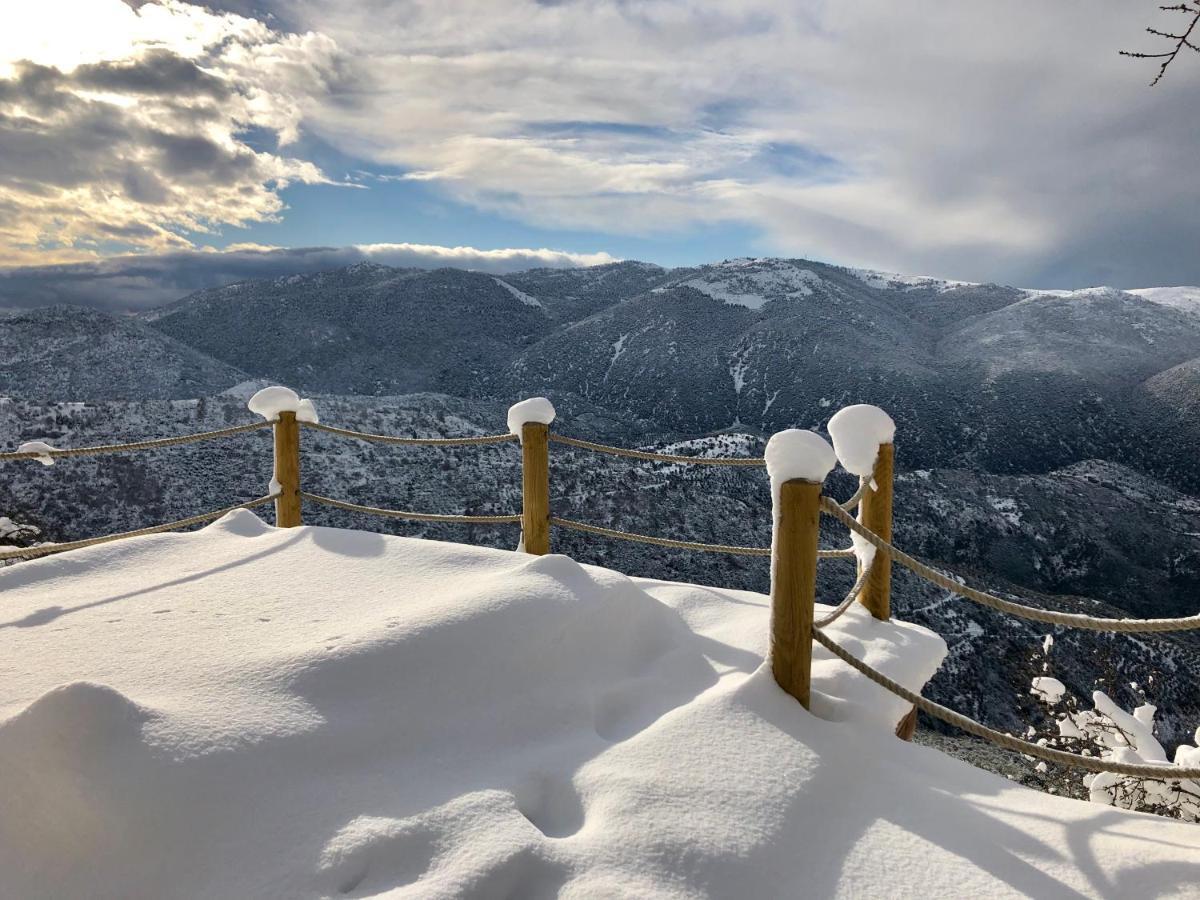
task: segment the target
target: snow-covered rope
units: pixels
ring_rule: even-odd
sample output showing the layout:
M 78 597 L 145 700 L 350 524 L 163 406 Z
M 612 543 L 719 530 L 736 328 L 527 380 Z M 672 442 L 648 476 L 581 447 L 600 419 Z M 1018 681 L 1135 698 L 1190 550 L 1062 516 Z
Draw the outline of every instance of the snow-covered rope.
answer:
M 874 557 L 871 564 L 859 571 L 856 581 L 839 605 L 828 614 L 814 622 L 814 627 L 819 628 L 825 627 L 831 624 L 843 615 L 858 598 L 867 582 L 874 564 Z
M 0 461 L 78 457 L 170 447 L 229 436 L 271 427 L 273 423 L 268 420 L 244 425 L 234 426 L 217 430 L 173 437 L 118 444 L 100 445 L 87 447 L 0 453 Z
M 1186 768 L 1169 764 L 1131 764 L 1078 755 L 1036 744 L 990 728 L 906 688 L 852 655 L 818 629 L 814 629 L 813 637 L 822 646 L 870 680 L 929 714 L 966 732 L 985 739 L 1006 749 L 1046 761 L 1094 772 L 1109 772 L 1121 775 L 1170 781 L 1200 779 L 1200 768 Z
M 313 422 L 300 422 L 302 427 L 350 438 L 373 442 L 397 445 L 420 446 L 465 446 L 504 443 L 518 440 L 514 434 L 503 434 L 441 438 L 418 438 L 391 436 L 350 430 Z
M 1200 629 L 1200 615 L 1174 618 L 1142 619 L 1121 619 L 1094 617 L 1084 614 L 1045 610 L 1007 600 L 964 584 L 951 575 L 929 566 L 897 548 L 878 535 L 866 528 L 830 498 L 822 498 L 822 509 L 896 562 L 928 581 L 952 593 L 993 609 L 1033 621 L 1094 631 L 1116 633 L 1160 633 Z
M 673 463 L 724 466 L 765 466 L 764 458 L 752 457 L 699 457 L 664 454 L 616 447 L 550 433 L 548 437 L 550 441 L 572 447 L 617 456 L 666 463 Z
M 334 499 L 302 491 L 300 496 L 306 500 L 344 510 L 386 517 L 432 522 L 472 524 L 512 524 L 521 522 L 521 515 L 460 515 L 424 513 L 372 507 Z
M 762 557 L 770 557 L 772 548 L 713 544 L 664 538 L 617 530 L 558 517 L 551 517 L 550 521 L 552 525 L 572 530 L 623 540 L 679 549 Z M 852 548 L 841 550 L 818 550 L 819 558 L 849 558 L 855 555 Z
M 17 548 L 0 552 L 0 560 L 19 558 L 30 559 L 135 537 L 150 535 L 174 530 L 214 520 L 234 511 L 254 508 L 273 501 L 278 495 L 272 494 L 248 502 L 170 522 L 131 531 L 69 542 L 50 544 L 26 548 Z

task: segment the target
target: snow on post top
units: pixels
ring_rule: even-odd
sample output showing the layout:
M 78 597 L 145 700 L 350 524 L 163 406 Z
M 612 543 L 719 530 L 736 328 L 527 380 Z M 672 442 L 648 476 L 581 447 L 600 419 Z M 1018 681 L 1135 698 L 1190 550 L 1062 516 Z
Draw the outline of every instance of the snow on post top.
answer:
M 772 487 L 773 496 L 778 497 L 780 485 L 789 480 L 798 479 L 819 483 L 823 481 L 836 464 L 837 459 L 833 449 L 827 441 L 819 435 L 809 430 L 789 429 L 774 434 L 767 443 L 764 456 Z
M 555 417 L 554 407 L 548 399 L 543 397 L 536 397 L 521 401 L 511 406 L 508 411 L 507 418 L 508 431 L 520 439 L 523 426 L 527 423 L 539 423 L 548 425 L 552 423 Z
M 861 477 L 869 478 L 873 474 L 879 446 L 893 442 L 895 431 L 895 423 L 888 414 L 878 407 L 864 403 L 843 408 L 832 417 L 827 426 L 838 459 L 846 470 Z
M 287 411 L 295 412 L 297 421 L 315 423 L 319 422 L 315 407 L 310 399 L 300 399 L 295 392 L 288 388 L 280 386 L 270 386 L 257 391 L 248 402 L 248 407 L 251 412 L 258 414 L 268 421 L 273 421 L 278 418 L 279 413 Z
M 17 452 L 22 453 L 36 453 L 45 454 L 36 457 L 36 461 L 46 466 L 50 466 L 54 465 L 54 459 L 48 454 L 58 449 L 42 441 L 32 441 L 23 443 L 17 448 Z

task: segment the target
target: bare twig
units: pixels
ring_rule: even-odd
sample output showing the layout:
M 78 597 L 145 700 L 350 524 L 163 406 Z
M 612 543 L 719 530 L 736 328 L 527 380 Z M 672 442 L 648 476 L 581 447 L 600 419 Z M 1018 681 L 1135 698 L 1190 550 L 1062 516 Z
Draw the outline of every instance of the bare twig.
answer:
M 1133 58 L 1162 60 L 1157 74 L 1151 82 L 1152 87 L 1161 81 L 1170 65 L 1185 47 L 1200 53 L 1200 48 L 1192 39 L 1192 34 L 1200 22 L 1200 0 L 1190 0 L 1176 4 L 1159 6 L 1160 11 L 1180 13 L 1190 17 L 1186 28 L 1180 33 L 1169 32 L 1151 27 L 1144 29 L 1153 36 L 1175 42 L 1171 50 L 1155 53 L 1131 51 L 1119 51 L 1121 55 Z

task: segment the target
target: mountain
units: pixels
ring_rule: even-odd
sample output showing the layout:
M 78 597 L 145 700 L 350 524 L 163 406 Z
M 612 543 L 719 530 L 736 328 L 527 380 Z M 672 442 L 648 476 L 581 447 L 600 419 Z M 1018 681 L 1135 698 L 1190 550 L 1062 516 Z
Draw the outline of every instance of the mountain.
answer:
M 83 400 L 106 399 L 164 399 L 198 397 L 219 392 L 247 377 L 244 373 L 133 319 L 78 307 L 52 307 L 26 311 L 13 311 L 0 316 L 0 394 L 30 398 Z
M 514 350 L 547 331 L 550 321 L 542 305 L 496 277 L 452 269 L 425 271 L 362 263 L 337 271 L 238 284 L 195 294 L 147 317 L 154 328 L 245 371 L 310 390 L 365 395 L 432 389 L 458 393 L 470 392 L 481 374 L 503 366 Z

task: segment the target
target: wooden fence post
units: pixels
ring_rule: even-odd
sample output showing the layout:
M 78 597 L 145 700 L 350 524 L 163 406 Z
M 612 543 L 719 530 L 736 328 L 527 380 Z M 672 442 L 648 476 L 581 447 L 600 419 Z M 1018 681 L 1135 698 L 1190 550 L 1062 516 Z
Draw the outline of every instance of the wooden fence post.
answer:
M 536 555 L 549 554 L 550 546 L 549 531 L 550 527 L 549 494 L 548 424 L 527 421 L 521 427 L 523 504 L 522 515 L 522 545 L 524 552 Z
M 894 462 L 894 444 L 880 444 L 873 475 L 874 488 L 868 487 L 862 498 L 861 509 L 861 521 L 864 526 L 890 543 L 892 539 Z M 890 602 L 891 560 L 878 552 L 870 575 L 858 599 L 872 614 L 876 619 L 886 620 L 890 619 Z
M 822 484 L 794 478 L 780 484 L 772 557 L 770 661 L 776 682 L 807 709 L 810 704 L 812 640 Z
M 300 486 L 300 448 L 299 427 L 295 411 L 283 411 L 278 413 L 278 418 L 274 426 L 274 481 L 278 486 L 279 496 L 275 499 L 276 527 L 294 527 L 302 524 Z

